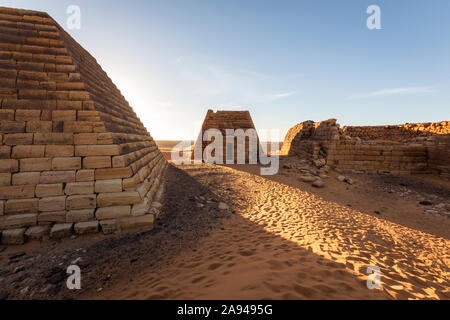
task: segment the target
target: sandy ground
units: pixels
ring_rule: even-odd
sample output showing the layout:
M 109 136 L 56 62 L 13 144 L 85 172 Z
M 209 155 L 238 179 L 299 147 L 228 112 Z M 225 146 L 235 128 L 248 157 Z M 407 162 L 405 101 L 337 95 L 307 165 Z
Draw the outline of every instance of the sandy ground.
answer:
M 416 197 L 448 200 L 449 184 L 433 177 L 381 177 L 356 175 L 356 185 L 347 185 L 335 179 L 336 172 L 331 174 L 324 189 L 313 189 L 309 184 L 298 181 L 291 170 L 283 170 L 275 177 L 260 177 L 256 166 L 201 166 L 169 167 L 165 179 L 168 192 L 165 197 L 163 215 L 154 230 L 140 233 L 121 234 L 105 237 L 101 235 L 56 243 L 30 244 L 22 248 L 26 254 L 11 264 L 11 257 L 18 249 L 8 247 L 0 256 L 0 285 L 10 293 L 10 298 L 79 299 L 410 299 L 450 299 L 450 218 L 441 215 L 425 214 Z M 76 292 L 67 290 L 62 283 L 48 280 L 55 277 L 55 265 L 63 267 L 76 257 L 82 261 L 83 289 Z M 368 266 L 379 266 L 381 273 L 381 290 L 369 290 L 366 283 Z M 226 203 L 230 209 L 219 210 L 219 203 Z M 17 266 L 24 266 L 25 271 L 13 272 Z

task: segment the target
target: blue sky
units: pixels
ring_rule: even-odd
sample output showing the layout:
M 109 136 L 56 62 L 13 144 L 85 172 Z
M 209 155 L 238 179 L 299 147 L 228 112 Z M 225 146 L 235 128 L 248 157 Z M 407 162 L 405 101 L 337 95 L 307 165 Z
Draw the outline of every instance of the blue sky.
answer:
M 290 1 L 210 0 L 123 1 L 89 0 L 70 1 L 54 0 L 14 0 L 0 1 L 0 5 L 46 11 L 66 29 L 67 7 L 74 4 L 81 8 L 81 30 L 67 30 L 78 41 L 95 57 L 122 92 L 155 139 L 190 139 L 196 136 L 207 109 L 236 110 L 250 110 L 258 131 L 278 129 L 281 140 L 290 127 L 302 121 L 336 118 L 341 125 L 371 125 L 450 120 L 450 1 L 446 0 L 384 0 L 327 0 Z M 367 7 L 374 4 L 381 8 L 381 30 L 370 30 L 366 27 Z

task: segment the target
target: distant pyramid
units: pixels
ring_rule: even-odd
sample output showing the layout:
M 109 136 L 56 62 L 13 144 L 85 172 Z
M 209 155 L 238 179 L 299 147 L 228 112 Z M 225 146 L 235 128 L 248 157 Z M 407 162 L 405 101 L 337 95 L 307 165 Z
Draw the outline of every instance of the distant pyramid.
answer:
M 92 56 L 85 50 L 46 13 L 0 7 L 0 228 L 3 243 L 22 243 L 27 236 L 38 238 L 50 230 L 53 237 L 65 237 L 74 231 L 80 234 L 102 230 L 105 234 L 121 228 L 153 225 L 155 211 L 151 205 L 157 191 L 162 192 L 161 177 L 167 164 L 149 133 L 115 85 Z

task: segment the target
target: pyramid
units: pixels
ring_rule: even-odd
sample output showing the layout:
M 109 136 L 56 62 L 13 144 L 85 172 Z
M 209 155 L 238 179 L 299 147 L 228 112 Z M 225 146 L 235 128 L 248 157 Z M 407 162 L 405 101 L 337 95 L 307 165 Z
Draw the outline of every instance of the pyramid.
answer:
M 53 237 L 66 237 L 74 232 L 81 234 L 101 231 L 108 233 L 127 228 L 152 226 L 160 205 L 157 201 L 162 193 L 162 176 L 167 164 L 151 136 L 123 96 L 93 57 L 84 49 L 46 13 L 0 7 L 0 231 L 3 243 L 22 243 L 27 237 L 39 238 L 48 233 Z
M 205 131 L 212 129 L 216 129 L 220 131 L 223 137 L 223 163 L 226 163 L 227 157 L 227 140 L 226 142 L 227 129 L 231 129 L 235 130 L 242 129 L 244 132 L 250 129 L 256 130 L 249 111 L 223 111 L 219 110 L 216 112 L 210 109 L 207 113 L 203 123 L 199 137 L 196 142 L 195 148 L 201 149 L 202 155 L 205 149 L 211 142 L 203 140 Z M 245 162 L 248 163 L 250 156 L 249 140 L 246 137 L 245 144 Z M 238 158 L 237 155 L 237 147 L 238 141 L 236 137 L 233 138 L 234 146 L 233 159 L 235 164 Z M 256 160 L 259 156 L 259 148 L 261 148 L 258 136 L 255 148 L 256 150 Z

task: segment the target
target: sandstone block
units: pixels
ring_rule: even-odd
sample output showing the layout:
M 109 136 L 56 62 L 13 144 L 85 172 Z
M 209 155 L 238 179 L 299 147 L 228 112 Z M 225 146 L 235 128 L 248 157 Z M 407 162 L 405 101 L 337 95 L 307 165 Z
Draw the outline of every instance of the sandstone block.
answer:
M 35 198 L 36 199 L 15 199 L 7 200 L 5 206 L 5 213 L 8 214 L 18 214 L 37 213 L 38 209 L 38 205 L 39 199 Z
M 58 157 L 52 159 L 52 170 L 59 171 L 69 171 L 81 169 L 81 157 L 64 157 L 62 158 Z
M 40 119 L 41 110 L 31 110 L 21 109 L 17 109 L 15 113 L 15 120 L 18 121 L 28 121 L 38 119 Z
M 74 141 L 75 145 L 96 145 L 97 143 L 97 133 L 80 133 L 74 135 Z
M 131 215 L 134 216 L 141 216 L 146 214 L 147 213 L 148 213 L 150 206 L 150 204 L 147 198 L 144 198 L 144 200 L 137 204 L 134 204 L 132 207 Z
M 7 245 L 20 245 L 25 243 L 26 237 L 25 239 L 25 234 L 26 228 L 20 228 L 18 229 L 6 230 L 2 231 L 2 244 Z
M 59 211 L 57 212 L 44 212 L 39 214 L 38 216 L 38 220 L 39 224 L 44 223 L 65 223 L 66 221 L 66 212 L 64 211 Z
M 52 123 L 53 122 L 49 121 L 32 120 L 26 122 L 26 132 L 29 133 L 36 133 L 41 132 L 48 133 L 52 132 Z
M 17 145 L 32 145 L 33 143 L 33 133 L 17 133 L 15 134 L 6 134 L 4 137 L 4 144 L 12 146 Z
M 45 225 L 41 226 L 33 226 L 27 229 L 25 233 L 25 236 L 33 240 L 38 240 L 42 239 L 45 235 L 49 234 L 50 230 L 50 225 Z
M 51 157 L 49 158 L 56 157 L 73 157 L 74 155 L 74 146 L 70 145 L 49 145 L 45 146 L 45 157 Z
M 76 223 L 74 227 L 77 234 L 84 234 L 97 233 L 99 229 L 99 222 L 97 221 L 93 221 L 89 222 L 82 222 Z
M 76 174 L 76 180 L 77 182 L 94 181 L 95 170 L 78 170 Z
M 43 198 L 39 200 L 39 211 L 42 212 L 50 212 L 61 211 L 65 210 L 66 206 L 66 197 L 64 196 L 60 196 L 56 197 L 53 197 Z
M 11 157 L 11 147 L 9 146 L 0 145 L 0 155 L 0 159 L 10 159 Z M 0 140 L 0 144 L 1 144 L 1 138 Z
M 12 185 L 17 185 L 15 186 L 24 185 L 36 185 L 39 183 L 40 177 L 40 172 L 20 172 L 22 173 L 17 173 L 12 175 Z
M 99 208 L 97 209 L 95 214 L 97 219 L 100 220 L 104 220 L 120 218 L 126 217 L 130 216 L 131 212 L 131 206 L 115 206 L 113 207 L 109 207 Z
M 55 144 L 72 145 L 73 143 L 73 134 L 71 133 L 58 133 L 52 132 L 54 133 L 35 133 L 34 136 L 34 144 L 38 144 L 51 145 Z
M 40 172 L 48 170 L 51 170 L 51 159 L 49 158 L 32 158 L 28 159 L 21 159 L 20 162 L 20 171 L 23 172 Z
M 3 216 L 4 214 L 5 201 L 1 200 L 0 201 L 0 216 Z
M 0 173 L 0 186 L 7 186 L 11 185 L 11 173 Z
M 96 207 L 96 196 L 95 194 L 93 195 L 79 195 L 69 196 L 67 199 L 66 205 L 68 210 L 90 209 L 95 209 Z
M 102 230 L 105 235 L 108 234 L 110 234 L 116 232 L 118 229 L 118 227 L 116 219 L 109 219 L 111 220 L 106 220 L 100 221 L 100 223 Z
M 70 237 L 72 234 L 73 223 L 65 223 L 63 224 L 56 224 L 51 228 L 50 235 L 51 238 L 58 238 L 56 239 Z
M 19 164 L 18 160 L 10 159 L 0 159 L 0 172 L 3 173 L 14 172 L 18 172 L 19 170 Z
M 45 171 L 47 172 L 42 172 L 40 176 L 40 184 L 47 184 L 66 183 L 75 182 L 75 171 Z
M 37 214 L 32 213 L 34 214 L 24 214 L 8 216 L 4 216 L 0 218 L 0 229 L 10 229 L 21 228 L 36 225 L 37 223 Z
M 0 199 L 6 200 L 7 199 L 19 199 L 30 198 L 34 198 L 35 192 L 35 186 L 2 186 L 4 187 L 0 187 Z
M 70 195 L 86 195 L 93 194 L 94 192 L 94 183 L 93 181 L 91 182 L 78 182 L 68 183 L 66 186 L 65 190 L 65 194 Z
M 150 214 L 145 215 L 137 217 L 132 217 L 122 218 L 118 220 L 119 228 L 122 229 L 126 229 L 139 228 L 144 227 L 153 228 L 154 223 L 155 219 L 154 220 L 154 215 Z
M 110 180 L 99 180 L 95 182 L 95 192 L 98 193 L 115 193 L 122 192 L 122 179 L 114 179 Z
M 110 193 L 102 193 L 98 195 L 97 199 L 97 203 L 98 207 L 103 207 L 120 206 L 136 204 L 141 202 L 141 198 L 138 192 L 132 191 L 126 191 L 128 192 Z
M 52 113 L 52 120 L 54 121 L 58 121 L 71 122 L 76 121 L 76 110 L 53 110 Z
M 64 184 L 61 183 L 57 184 L 38 184 L 36 187 L 35 194 L 36 192 L 36 197 L 41 198 L 49 197 L 60 196 L 64 195 L 63 189 L 63 185 Z
M 99 169 L 95 169 L 95 179 L 98 180 L 104 180 L 117 179 L 128 178 L 132 176 L 132 172 L 130 168 L 128 167 L 126 168 L 117 168 Z
M 91 220 L 94 218 L 94 213 L 95 209 L 84 209 L 80 210 L 73 210 L 68 212 L 66 216 L 66 222 L 70 223 L 73 222 L 83 222 Z
M 119 145 L 78 145 L 76 146 L 75 147 L 75 155 L 78 156 L 87 156 L 85 157 L 94 156 L 113 156 L 120 155 Z
M 83 160 L 83 168 L 87 169 L 106 168 L 110 168 L 111 166 L 111 157 L 107 156 L 97 156 L 93 157 L 85 157 Z
M 44 153 L 45 147 L 43 146 L 25 145 L 27 146 L 14 146 L 12 149 L 12 153 L 11 157 L 14 159 L 35 158 L 42 158 L 44 157 Z

